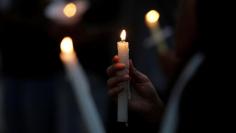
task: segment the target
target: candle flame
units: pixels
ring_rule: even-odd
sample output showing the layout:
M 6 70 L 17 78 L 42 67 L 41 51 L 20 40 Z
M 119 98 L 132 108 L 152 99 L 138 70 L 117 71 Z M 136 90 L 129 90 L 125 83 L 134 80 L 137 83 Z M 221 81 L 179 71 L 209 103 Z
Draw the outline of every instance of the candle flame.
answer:
M 64 37 L 62 41 L 61 42 L 61 46 L 60 44 L 61 51 L 64 53 L 68 53 L 66 54 L 71 53 L 74 51 L 73 47 L 73 43 L 71 38 L 69 37 Z
M 160 15 L 156 10 L 152 10 L 150 11 L 146 14 L 145 18 L 148 23 L 157 23 L 159 19 Z
M 124 41 L 125 41 L 126 37 L 126 31 L 124 30 L 123 29 L 120 35 L 121 40 Z
M 77 11 L 77 8 L 75 4 L 73 3 L 69 3 L 64 7 L 63 11 L 66 17 L 67 16 L 69 18 L 73 17 L 73 15 L 74 17 Z

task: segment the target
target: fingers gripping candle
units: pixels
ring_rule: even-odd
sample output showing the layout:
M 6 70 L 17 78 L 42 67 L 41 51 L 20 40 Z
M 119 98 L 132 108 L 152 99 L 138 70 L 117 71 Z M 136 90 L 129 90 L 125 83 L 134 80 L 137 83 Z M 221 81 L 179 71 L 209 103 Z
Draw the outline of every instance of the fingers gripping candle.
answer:
M 128 99 L 130 96 L 129 83 L 128 81 L 120 84 L 120 87 L 124 88 L 122 92 L 119 93 L 118 98 L 118 106 L 117 121 L 119 122 L 123 122 L 127 123 L 128 121 Z M 122 72 L 117 74 L 123 74 L 127 71 L 129 71 L 129 43 L 125 41 L 126 37 L 126 32 L 124 29 L 121 33 L 120 38 L 121 36 L 121 41 L 117 42 L 118 55 L 120 59 L 120 62 L 125 64 L 127 69 Z

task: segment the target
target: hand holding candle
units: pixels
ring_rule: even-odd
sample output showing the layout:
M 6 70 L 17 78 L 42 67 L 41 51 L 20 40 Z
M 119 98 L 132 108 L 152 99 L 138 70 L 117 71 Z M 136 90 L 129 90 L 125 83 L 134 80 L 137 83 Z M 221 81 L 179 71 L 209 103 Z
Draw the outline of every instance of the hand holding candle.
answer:
M 64 64 L 71 84 L 73 89 L 74 90 L 77 102 L 78 103 L 82 118 L 89 133 L 105 133 L 105 131 L 103 127 L 102 122 L 100 118 L 94 102 L 90 93 L 89 82 L 88 84 L 87 78 L 83 70 L 78 61 L 74 50 L 73 47 L 72 39 L 70 37 L 66 37 L 62 40 L 61 45 L 61 51 L 60 57 Z
M 164 37 L 160 28 L 159 25 L 158 21 L 160 17 L 160 15 L 157 11 L 153 10 L 149 11 L 145 16 L 146 25 L 147 25 L 150 30 L 152 37 L 153 41 L 157 44 L 158 50 L 160 52 L 166 52 L 168 50 L 167 45 L 165 41 Z
M 120 84 L 120 87 L 124 88 L 122 92 L 118 95 L 118 106 L 117 121 L 120 122 L 128 122 L 128 97 L 130 97 L 129 82 L 124 82 Z M 126 66 L 126 70 L 123 71 L 128 71 L 129 69 L 129 43 L 125 41 L 126 37 L 126 32 L 124 29 L 121 33 L 120 38 L 121 36 L 121 41 L 117 42 L 118 55 L 120 59 L 120 62 L 125 64 Z M 121 73 L 117 73 L 122 75 L 122 71 Z

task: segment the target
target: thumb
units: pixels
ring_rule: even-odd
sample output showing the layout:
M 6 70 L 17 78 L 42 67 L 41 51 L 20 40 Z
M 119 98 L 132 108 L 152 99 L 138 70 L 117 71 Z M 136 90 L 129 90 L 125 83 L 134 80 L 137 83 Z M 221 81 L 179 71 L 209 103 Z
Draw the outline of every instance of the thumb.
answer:
M 129 67 L 131 79 L 136 83 L 141 83 L 149 81 L 147 76 L 142 73 L 135 68 L 131 59 L 129 62 Z

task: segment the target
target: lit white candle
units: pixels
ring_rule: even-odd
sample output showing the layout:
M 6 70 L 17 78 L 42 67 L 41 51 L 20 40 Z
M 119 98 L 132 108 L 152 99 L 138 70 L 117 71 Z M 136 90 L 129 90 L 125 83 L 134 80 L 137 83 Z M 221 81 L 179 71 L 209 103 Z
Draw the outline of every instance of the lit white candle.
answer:
M 124 82 L 120 84 L 120 88 L 121 87 L 125 89 L 123 91 L 119 93 L 118 98 L 118 106 L 117 121 L 120 122 L 128 122 L 128 98 L 130 98 L 130 95 L 129 82 Z M 126 71 L 129 71 L 129 43 L 125 41 L 126 37 L 126 32 L 124 29 L 121 33 L 121 41 L 117 42 L 118 55 L 120 59 L 120 62 L 125 64 L 127 69 L 122 72 L 121 72 L 117 74 L 122 74 Z
M 61 45 L 61 52 L 60 57 L 64 64 L 70 81 L 75 93 L 77 102 L 78 103 L 82 118 L 86 126 L 88 132 L 91 133 L 105 133 L 105 131 L 94 102 L 91 95 L 88 81 L 86 76 L 84 72 L 77 59 L 76 54 L 73 48 L 73 43 L 71 38 L 70 37 L 66 37 L 62 40 Z
M 165 41 L 164 37 L 160 28 L 158 21 L 160 17 L 160 15 L 157 11 L 153 10 L 149 11 L 145 16 L 145 19 L 147 27 L 149 28 L 152 36 L 153 41 L 157 44 L 158 50 L 160 52 L 166 52 L 168 50 L 167 45 Z

